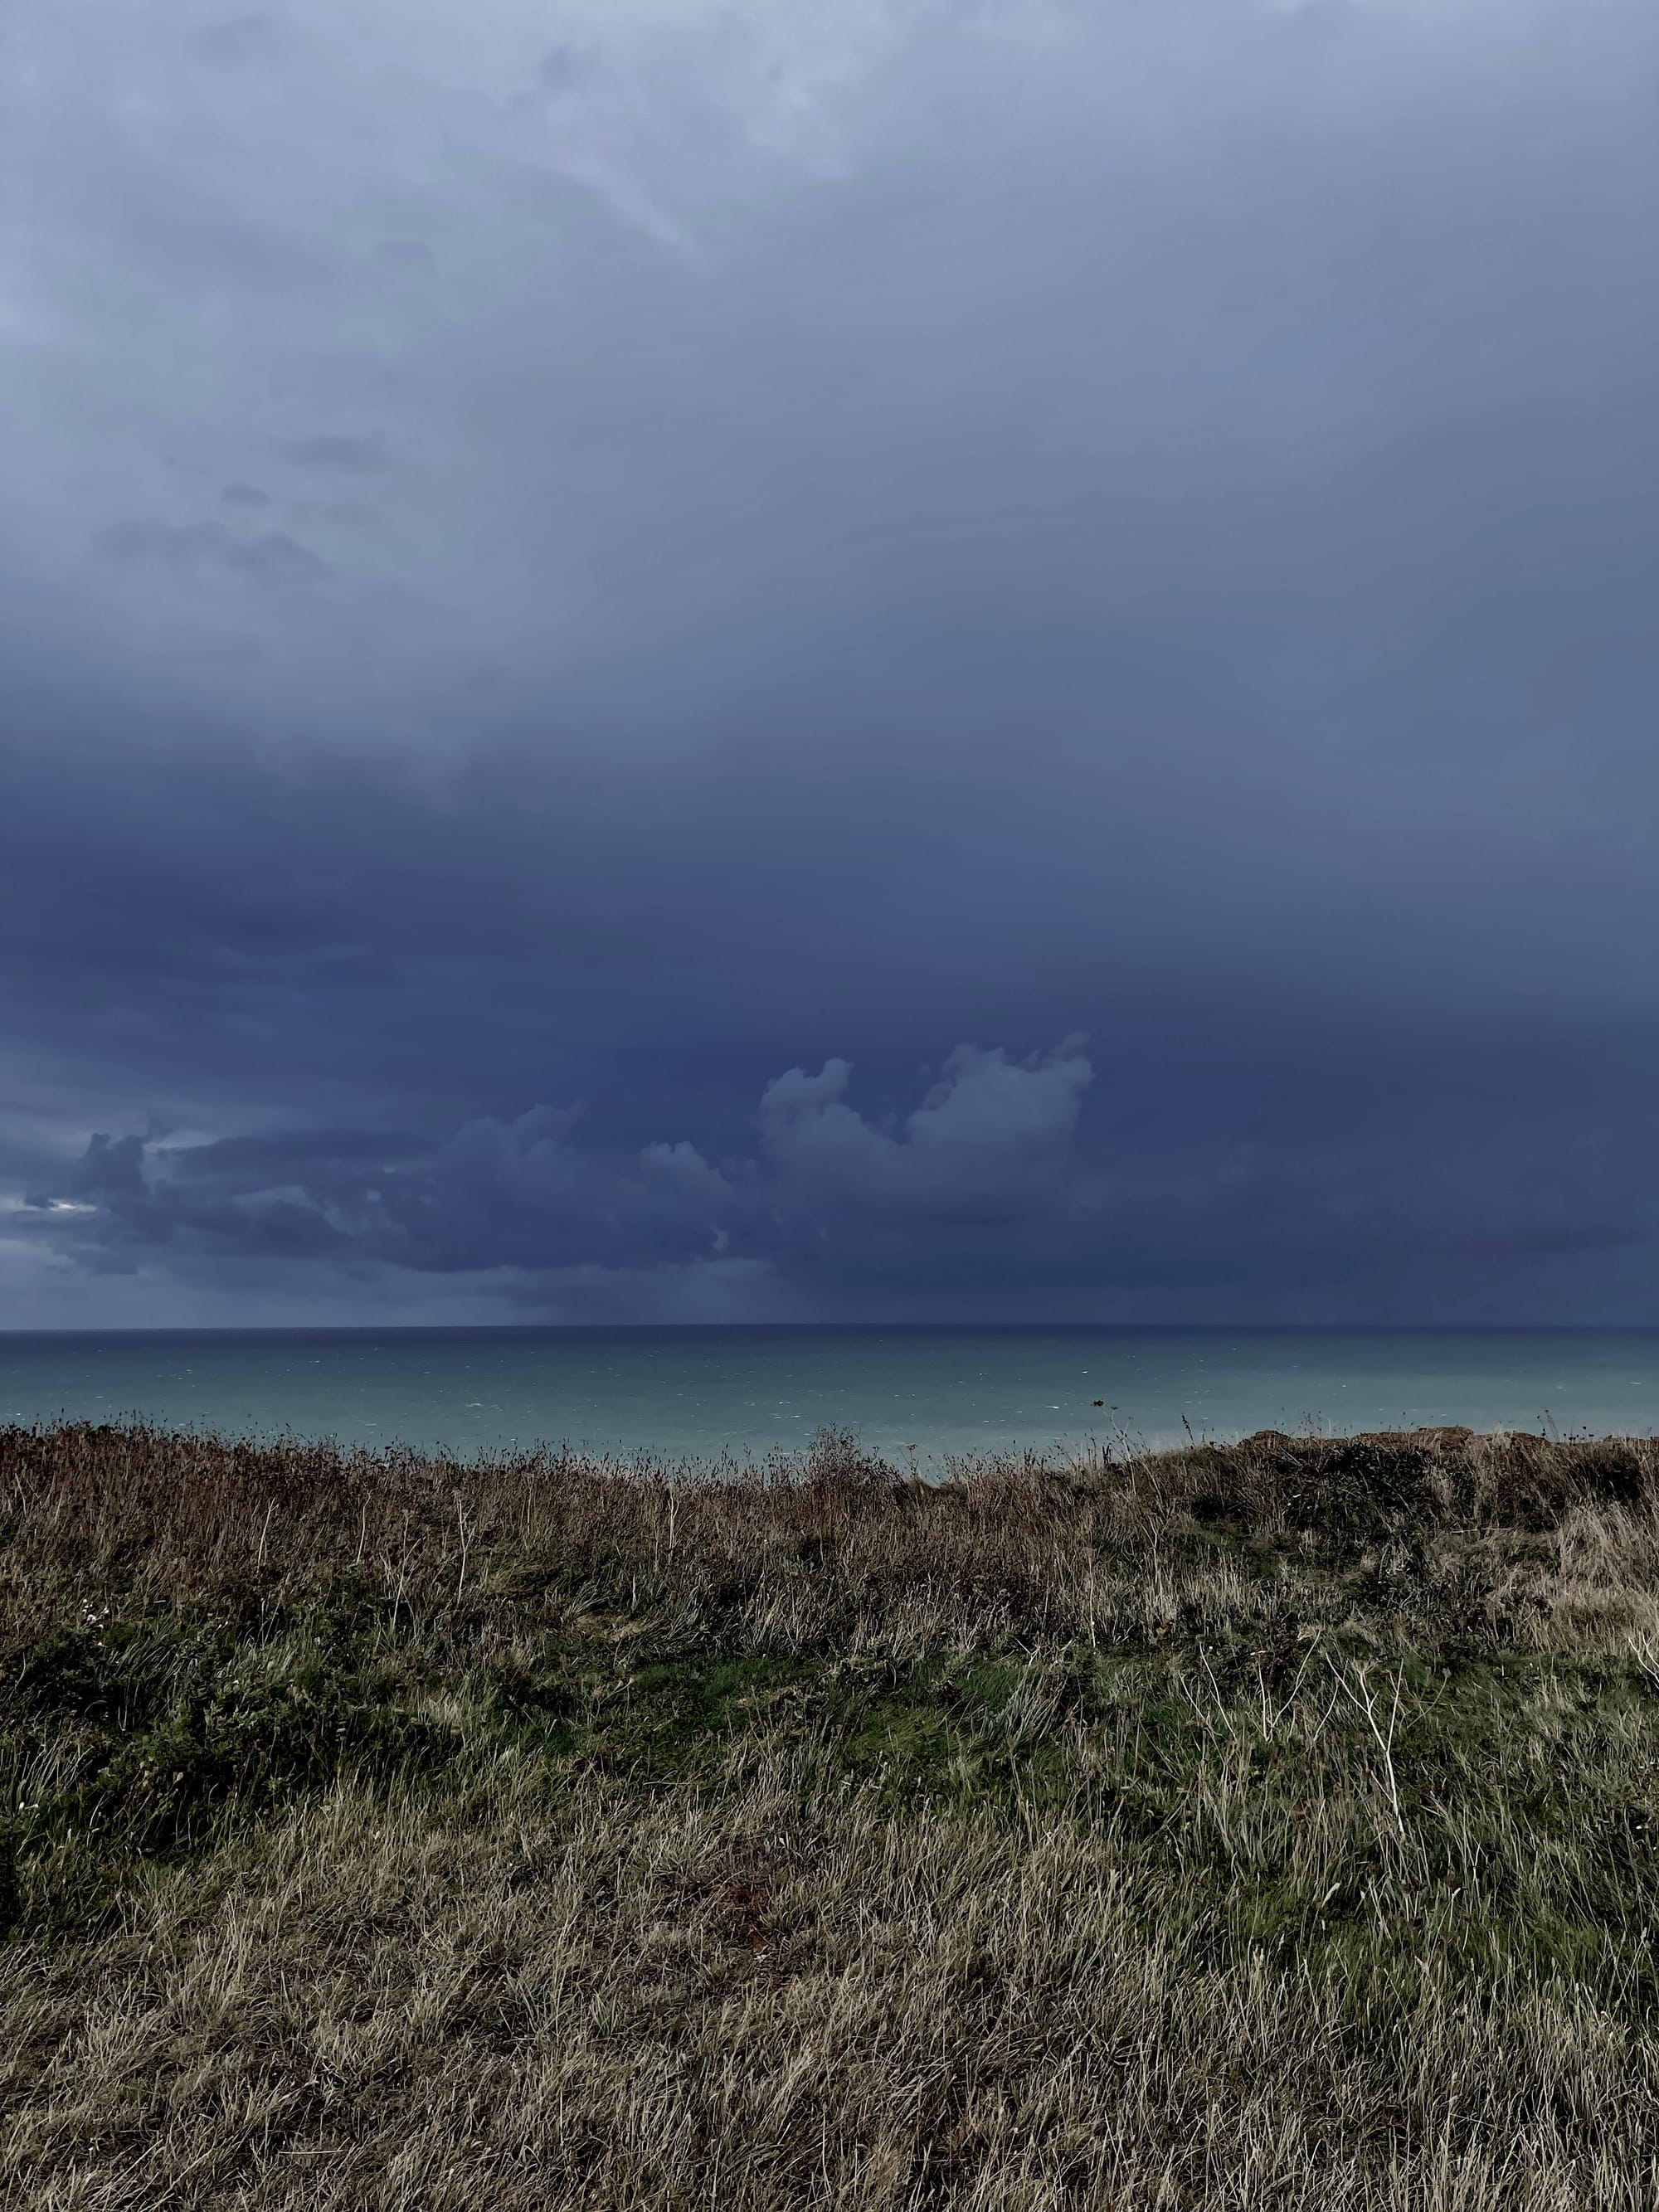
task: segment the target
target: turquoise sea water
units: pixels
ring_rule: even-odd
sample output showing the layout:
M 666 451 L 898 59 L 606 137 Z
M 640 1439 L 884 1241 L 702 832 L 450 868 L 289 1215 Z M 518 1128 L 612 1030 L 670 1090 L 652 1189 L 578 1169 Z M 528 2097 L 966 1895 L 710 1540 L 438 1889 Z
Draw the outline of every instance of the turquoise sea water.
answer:
M 372 1445 L 402 1443 L 465 1453 L 544 1442 L 695 1457 L 798 1447 L 823 1425 L 850 1428 L 883 1453 L 936 1467 L 944 1455 L 1012 1446 L 1079 1448 L 1115 1437 L 1155 1444 L 1193 1433 L 1224 1439 L 1264 1426 L 1294 1429 L 1310 1422 L 1334 1431 L 1426 1424 L 1651 1434 L 1659 1420 L 1659 1331 L 1243 1332 L 1078 1328 L 938 1329 L 880 1328 L 508 1328 L 0 1334 L 0 1420 L 146 1418 L 234 1433 L 292 1431 Z

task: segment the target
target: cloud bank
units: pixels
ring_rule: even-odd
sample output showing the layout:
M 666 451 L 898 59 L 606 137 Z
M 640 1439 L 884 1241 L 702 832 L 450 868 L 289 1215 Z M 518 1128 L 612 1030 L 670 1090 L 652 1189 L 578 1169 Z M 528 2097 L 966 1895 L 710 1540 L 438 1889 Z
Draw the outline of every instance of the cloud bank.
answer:
M 183 1271 L 228 1280 L 237 1268 L 309 1260 L 343 1272 L 392 1269 L 441 1276 L 512 1271 L 517 1298 L 586 1306 L 608 1279 L 624 1304 L 647 1299 L 654 1271 L 659 1298 L 683 1310 L 701 1279 L 715 1312 L 728 1304 L 734 1279 L 775 1308 L 793 1314 L 827 1271 L 850 1297 L 880 1296 L 887 1279 L 915 1272 L 919 1226 L 991 1224 L 1017 1235 L 1062 1219 L 1072 1204 L 1072 1132 L 1093 1070 L 1077 1038 L 1019 1064 L 1000 1051 L 960 1046 L 901 1129 L 878 1128 L 846 1103 L 849 1065 L 831 1060 L 817 1076 L 796 1067 L 769 1084 L 758 1104 L 756 1146 L 748 1155 L 712 1164 L 688 1140 L 653 1142 L 621 1158 L 579 1144 L 580 1109 L 537 1106 L 510 1121 L 480 1116 L 435 1146 L 389 1133 L 309 1130 L 202 1142 L 96 1133 L 55 1183 L 27 1194 L 17 1231 L 84 1267 L 133 1274 L 158 1252 Z

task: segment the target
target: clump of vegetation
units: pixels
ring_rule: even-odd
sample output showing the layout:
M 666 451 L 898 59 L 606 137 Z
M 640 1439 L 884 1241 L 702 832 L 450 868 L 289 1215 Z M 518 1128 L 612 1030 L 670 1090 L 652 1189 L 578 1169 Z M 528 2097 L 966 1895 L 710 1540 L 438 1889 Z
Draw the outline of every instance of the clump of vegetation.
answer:
M 0 2199 L 64 2212 L 136 2207 L 365 2208 L 845 2208 L 845 2212 L 1172 2208 L 1646 2208 L 1658 2198 L 1659 1445 L 1437 1431 L 1342 1439 L 1284 1436 L 1077 1465 L 987 1459 L 929 1486 L 826 1435 L 801 1460 L 710 1469 L 541 1453 L 489 1464 L 70 1425 L 0 1431 Z

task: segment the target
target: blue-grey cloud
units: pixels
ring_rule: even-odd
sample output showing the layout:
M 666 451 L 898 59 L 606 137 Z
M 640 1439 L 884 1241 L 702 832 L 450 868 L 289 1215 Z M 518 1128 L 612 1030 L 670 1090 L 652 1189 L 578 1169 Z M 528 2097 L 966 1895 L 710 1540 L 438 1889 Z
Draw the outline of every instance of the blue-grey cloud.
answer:
M 111 526 L 99 538 L 100 550 L 120 562 L 159 563 L 183 576 L 195 576 L 208 568 L 226 570 L 253 580 L 278 583 L 308 582 L 326 574 L 326 564 L 284 531 L 270 530 L 239 535 L 215 519 L 179 525 L 147 519 L 131 519 Z M 262 504 L 246 500 L 245 492 L 234 504 Z
M 762 1155 L 793 1194 L 819 1214 L 851 1206 L 893 1217 L 995 1221 L 1030 1212 L 1063 1179 L 1081 1099 L 1094 1073 L 1079 1038 L 1039 1062 L 1012 1063 L 1005 1052 L 962 1045 L 947 1056 L 941 1078 L 896 1133 L 873 1128 L 846 1100 L 852 1070 L 845 1060 L 831 1059 L 816 1076 L 797 1067 L 769 1083 L 759 1104 Z
M 197 1143 L 97 1132 L 52 1187 L 28 1194 L 23 1228 L 110 1265 L 153 1246 L 174 1246 L 184 1256 L 256 1258 L 304 1251 L 441 1273 L 508 1267 L 556 1276 L 574 1267 L 638 1267 L 736 1253 L 787 1275 L 829 1251 L 857 1255 L 869 1227 L 913 1229 L 920 1222 L 1018 1224 L 1064 1206 L 1077 1107 L 1093 1072 L 1075 1041 L 1018 1065 L 1004 1053 L 961 1046 L 897 1133 L 875 1127 L 845 1102 L 850 1068 L 833 1060 L 816 1077 L 795 1068 L 769 1085 L 759 1104 L 757 1150 L 750 1157 L 711 1163 L 686 1139 L 653 1141 L 624 1159 L 575 1143 L 580 1109 L 538 1106 L 511 1120 L 474 1118 L 436 1146 L 392 1133 L 308 1130 Z
M 391 459 L 386 440 L 378 433 L 319 432 L 286 441 L 280 448 L 283 458 L 298 468 L 335 471 L 356 476 L 378 474 L 389 467 Z
M 1076 1040 L 1018 1063 L 1003 1052 L 960 1046 L 908 1112 L 872 1118 L 850 1103 L 848 1063 L 789 1071 L 765 1086 L 742 1148 L 711 1158 L 685 1138 L 659 1139 L 629 1153 L 582 1139 L 583 1109 L 538 1106 L 511 1119 L 477 1116 L 441 1139 L 385 1128 L 306 1128 L 215 1139 L 94 1133 L 81 1153 L 28 1193 L 13 1235 L 102 1278 L 166 1265 L 185 1285 L 255 1292 L 304 1261 L 320 1286 L 493 1282 L 511 1308 L 566 1319 L 832 1316 L 1057 1317 L 1276 1315 L 1316 1285 L 1337 1313 L 1422 1297 L 1426 1266 L 1467 1291 L 1496 1268 L 1541 1267 L 1556 1289 L 1644 1252 L 1658 1224 L 1651 1199 L 1632 1212 L 1614 1160 L 1592 1142 L 1563 1162 L 1523 1140 L 1495 1164 L 1490 1126 L 1425 1172 L 1420 1158 L 1391 1159 L 1386 1145 L 1243 1146 L 1126 1174 L 1078 1152 L 1074 1127 L 1094 1070 Z
M 463 21 L 434 0 L 290 0 L 282 9 L 22 2 L 0 125 L 9 206 L 1 261 L 0 617 L 0 1316 L 282 1311 L 953 1311 L 1346 1319 L 1655 1317 L 1654 687 L 1659 355 L 1659 18 L 1636 1 L 1068 3 L 820 9 L 697 0 L 493 1 Z M 1030 1053 L 1085 1029 L 1096 1074 Z

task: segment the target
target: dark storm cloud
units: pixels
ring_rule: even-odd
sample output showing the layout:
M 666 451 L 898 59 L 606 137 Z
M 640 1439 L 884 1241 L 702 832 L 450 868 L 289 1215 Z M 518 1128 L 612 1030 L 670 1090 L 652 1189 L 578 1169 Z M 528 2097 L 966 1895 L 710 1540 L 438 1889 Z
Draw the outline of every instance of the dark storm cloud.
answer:
M 420 1313 L 989 1313 L 1339 1319 L 1651 1317 L 1659 1014 L 1653 982 L 1659 362 L 1659 17 L 1631 0 L 1070 7 L 1059 0 L 827 9 L 646 0 L 591 6 L 294 0 L 280 11 L 23 6 L 1 118 L 0 402 L 25 432 L 1 450 L 0 1308 L 9 1320 Z
M 695 1315 L 700 1281 L 726 1310 L 735 1265 L 754 1311 L 986 1316 L 1035 1297 L 1051 1312 L 1186 1304 L 1244 1289 L 1266 1312 L 1317 1279 L 1341 1312 L 1344 1293 L 1375 1301 L 1403 1282 L 1419 1301 L 1425 1262 L 1454 1269 L 1532 1261 L 1565 1269 L 1643 1247 L 1656 1229 L 1652 1201 L 1634 1216 L 1589 1145 L 1541 1177 L 1542 1160 L 1523 1146 L 1506 1177 L 1480 1175 L 1468 1154 L 1404 1170 L 1382 1149 L 1269 1153 L 1247 1147 L 1174 1178 L 1103 1173 L 1078 1158 L 1071 1139 L 1092 1066 L 1074 1042 L 1019 1065 L 1001 1053 L 961 1047 L 909 1113 L 884 1128 L 848 1105 L 847 1064 L 788 1071 L 765 1087 L 747 1152 L 712 1161 L 683 1138 L 622 1155 L 583 1146 L 580 1109 L 537 1107 L 508 1121 L 481 1116 L 436 1143 L 398 1132 L 332 1129 L 196 1143 L 97 1133 L 50 1188 L 31 1192 L 19 1231 L 101 1275 L 134 1273 L 160 1255 L 209 1279 L 309 1260 L 372 1282 L 389 1271 L 438 1279 L 494 1274 L 516 1302 L 575 1318 L 610 1292 L 626 1313 L 672 1286 L 676 1310 Z
M 643 1270 L 720 1261 L 737 1240 L 786 1297 L 817 1273 L 853 1293 L 877 1291 L 890 1267 L 893 1224 L 1032 1225 L 1066 1206 L 1072 1127 L 1092 1072 L 1075 1040 L 1049 1056 L 1016 1065 L 1003 1052 L 960 1047 L 900 1129 L 876 1128 L 846 1103 L 847 1063 L 789 1071 L 769 1085 L 759 1105 L 757 1153 L 714 1164 L 684 1139 L 651 1143 L 629 1159 L 605 1156 L 573 1142 L 580 1109 L 535 1107 L 509 1122 L 481 1116 L 437 1145 L 371 1131 L 307 1131 L 195 1144 L 96 1133 L 52 1187 L 29 1194 L 21 1229 L 101 1270 L 131 1267 L 158 1247 L 198 1261 L 289 1259 L 301 1254 L 441 1275 L 510 1267 L 556 1279 L 572 1269 Z

